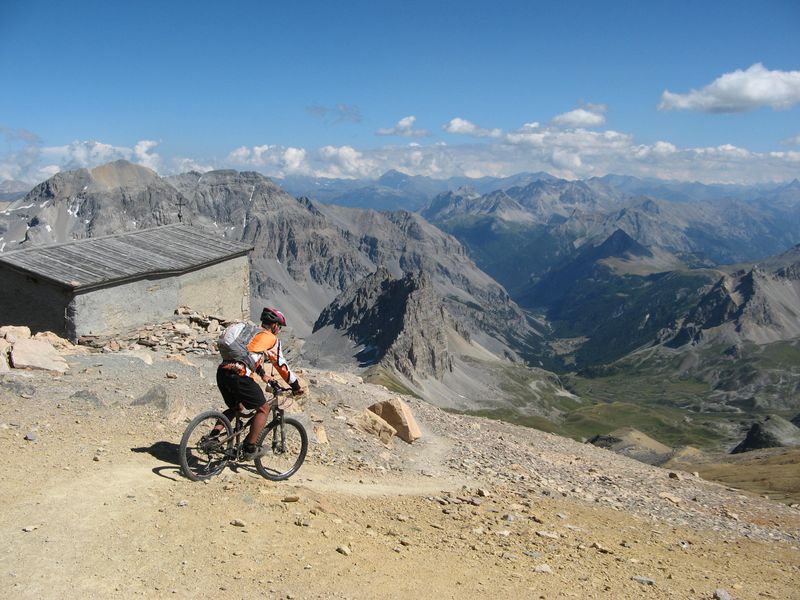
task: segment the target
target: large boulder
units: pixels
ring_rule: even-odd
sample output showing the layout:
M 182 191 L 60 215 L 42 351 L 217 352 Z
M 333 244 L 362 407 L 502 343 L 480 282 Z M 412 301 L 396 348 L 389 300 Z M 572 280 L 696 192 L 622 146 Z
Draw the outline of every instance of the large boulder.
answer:
M 413 443 L 415 440 L 420 438 L 422 434 L 408 405 L 399 398 L 378 402 L 368 407 L 368 410 L 380 417 L 396 430 L 396 435 L 408 443 Z
M 72 351 L 75 347 L 70 341 L 65 339 L 50 331 L 36 333 L 33 337 L 33 339 L 49 342 L 55 349 L 61 351 Z
M 65 373 L 69 368 L 66 361 L 55 349 L 50 343 L 42 340 L 28 339 L 19 339 L 14 343 L 11 353 L 11 362 L 14 368 L 21 369 L 38 369 L 58 373 Z
M 791 422 L 776 415 L 770 415 L 753 423 L 744 440 L 730 452 L 734 454 L 760 449 L 777 447 L 800 446 L 800 429 Z
M 0 337 L 5 339 L 12 344 L 16 343 L 19 340 L 31 338 L 31 331 L 29 327 L 25 326 L 16 326 L 9 325 L 0 327 Z
M 392 445 L 392 439 L 396 433 L 395 429 L 383 419 L 374 413 L 368 410 L 364 410 L 355 420 L 356 427 L 366 433 L 376 436 L 382 443 L 388 447 Z

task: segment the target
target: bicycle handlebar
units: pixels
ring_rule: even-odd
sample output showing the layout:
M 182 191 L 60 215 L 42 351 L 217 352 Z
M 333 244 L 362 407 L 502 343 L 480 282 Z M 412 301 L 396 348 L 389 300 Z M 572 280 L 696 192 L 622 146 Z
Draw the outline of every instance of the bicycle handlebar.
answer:
M 275 379 L 271 379 L 267 381 L 267 384 L 270 388 L 273 394 L 276 396 L 283 394 L 292 393 L 293 390 L 290 388 L 285 388 L 281 386 Z

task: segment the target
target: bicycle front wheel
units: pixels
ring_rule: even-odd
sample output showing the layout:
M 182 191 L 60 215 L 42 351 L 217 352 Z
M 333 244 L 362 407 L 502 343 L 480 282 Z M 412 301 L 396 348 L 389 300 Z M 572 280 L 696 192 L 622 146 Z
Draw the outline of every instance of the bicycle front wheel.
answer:
M 185 476 L 191 480 L 196 481 L 208 479 L 220 473 L 225 467 L 229 459 L 230 453 L 226 451 L 233 447 L 233 429 L 229 420 L 220 411 L 212 410 L 200 414 L 191 421 L 184 433 L 180 444 L 179 457 L 181 470 Z M 222 422 L 224 429 L 220 434 L 212 437 L 211 433 L 217 424 Z
M 255 464 L 259 474 L 272 481 L 281 481 L 289 478 L 299 469 L 305 459 L 308 447 L 308 439 L 306 431 L 300 422 L 292 418 L 285 418 L 282 423 L 275 421 L 267 425 L 258 438 L 257 445 L 265 450 L 264 454 L 260 457 L 255 459 Z

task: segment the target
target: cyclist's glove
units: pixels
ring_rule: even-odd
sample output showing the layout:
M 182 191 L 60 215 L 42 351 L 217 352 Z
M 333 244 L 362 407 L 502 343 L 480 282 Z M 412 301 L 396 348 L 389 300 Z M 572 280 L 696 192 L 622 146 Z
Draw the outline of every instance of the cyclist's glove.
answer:
M 290 384 L 292 390 L 294 396 L 303 394 L 303 391 L 300 385 L 299 380 L 295 380 L 294 382 Z

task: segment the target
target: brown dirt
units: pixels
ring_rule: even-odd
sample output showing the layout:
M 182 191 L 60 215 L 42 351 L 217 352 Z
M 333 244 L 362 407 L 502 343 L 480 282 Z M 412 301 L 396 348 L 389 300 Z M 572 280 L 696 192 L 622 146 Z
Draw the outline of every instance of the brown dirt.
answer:
M 425 437 L 412 447 L 398 441 L 391 449 L 347 426 L 341 417 L 357 413 L 374 395 L 368 386 L 315 373 L 303 414 L 328 428 L 329 446 L 312 445 L 306 465 L 287 483 L 269 483 L 245 465 L 206 483 L 191 483 L 178 473 L 176 449 L 186 421 L 171 424 L 160 407 L 130 405 L 164 374 L 163 364 L 116 371 L 105 357 L 84 357 L 61 379 L 8 377 L 0 388 L 0 451 L 5 458 L 0 496 L 0 589 L 12 598 L 409 598 L 709 598 L 721 587 L 735 598 L 797 598 L 800 573 L 800 512 L 703 482 L 671 481 L 663 471 L 549 435 L 477 419 L 447 415 L 420 403 L 413 404 Z M 628 484 L 614 492 L 633 508 L 600 501 L 588 479 L 577 481 L 575 473 L 610 478 L 621 464 L 619 478 L 640 476 L 676 495 L 699 496 L 702 502 L 678 498 L 678 504 Z M 180 379 L 164 384 L 195 398 L 186 404 L 190 414 L 217 402 L 204 368 L 169 363 Z M 739 512 L 723 522 L 710 494 Z M 465 457 L 481 455 L 494 458 L 476 470 Z M 99 402 L 71 396 L 86 388 L 98 392 Z M 513 466 L 503 466 L 502 457 L 518 450 Z M 651 579 L 652 585 L 632 580 L 633 576 Z M 536 453 L 530 462 L 522 448 Z M 349 555 L 336 551 L 346 545 Z M 23 440 L 32 431 L 35 441 Z

